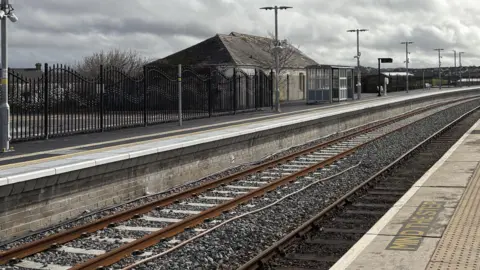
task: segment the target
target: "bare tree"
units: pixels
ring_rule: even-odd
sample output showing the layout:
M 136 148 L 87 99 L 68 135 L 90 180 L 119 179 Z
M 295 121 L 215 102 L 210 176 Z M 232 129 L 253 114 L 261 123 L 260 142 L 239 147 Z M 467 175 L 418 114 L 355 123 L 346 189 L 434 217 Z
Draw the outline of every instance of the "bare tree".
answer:
M 301 54 L 299 47 L 294 45 L 285 39 L 286 40 L 279 40 L 279 44 L 281 48 L 279 51 L 278 59 L 279 59 L 279 88 L 285 88 L 287 83 L 286 74 L 288 69 L 296 68 L 294 57 L 297 54 Z M 262 55 L 254 58 L 259 64 L 262 68 L 272 70 L 276 70 L 275 61 L 275 35 L 269 32 L 268 37 L 259 37 L 249 36 L 255 39 L 254 41 L 255 45 L 260 47 L 262 51 Z M 251 46 L 255 46 L 254 45 L 250 43 Z
M 84 57 L 82 61 L 78 62 L 75 66 L 76 71 L 83 75 L 90 77 L 94 77 L 99 75 L 99 70 L 101 64 L 105 67 L 114 67 L 118 69 L 128 75 L 132 76 L 136 76 L 142 72 L 143 66 L 150 61 L 146 58 L 141 56 L 138 52 L 130 50 L 126 51 L 123 51 L 119 49 L 113 49 L 107 52 L 103 51 L 97 52 L 89 56 Z

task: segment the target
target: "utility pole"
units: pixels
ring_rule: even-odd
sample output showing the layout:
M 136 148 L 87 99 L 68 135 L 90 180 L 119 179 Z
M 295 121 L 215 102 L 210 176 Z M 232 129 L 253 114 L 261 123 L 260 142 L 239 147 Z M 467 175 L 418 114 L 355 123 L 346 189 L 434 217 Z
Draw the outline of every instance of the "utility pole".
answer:
M 276 87 L 276 92 L 275 99 L 276 107 L 275 111 L 278 113 L 281 112 L 280 105 L 280 99 L 279 78 L 280 74 L 279 59 L 279 50 L 281 49 L 278 38 L 278 10 L 284 10 L 292 8 L 293 7 L 283 6 L 275 6 L 271 7 L 263 7 L 259 9 L 268 10 L 274 10 L 275 14 L 275 40 L 274 49 L 275 65 L 276 75 L 275 73 Z
M 457 79 L 458 74 L 456 64 L 456 50 L 452 50 L 454 53 L 454 73 L 455 81 L 457 82 Z M 455 86 L 457 86 L 457 83 L 456 83 L 455 82 Z
M 0 12 L 1 28 L 1 54 L 2 69 L 1 80 L 0 107 L 0 153 L 10 151 L 10 110 L 8 102 L 8 61 L 7 38 L 7 18 L 12 22 L 16 22 L 18 19 L 14 13 L 13 14 L 13 9 L 8 0 L 1 0 Z
M 400 43 L 406 45 L 406 61 L 405 59 L 406 67 L 406 91 L 408 94 L 409 86 L 409 75 L 408 71 L 409 57 L 408 46 L 409 44 L 413 44 L 413 42 L 407 41 L 403 42 Z
M 462 70 L 462 66 L 461 59 L 462 54 L 464 54 L 464 52 L 460 52 L 458 53 L 459 59 L 459 66 L 460 70 L 459 75 L 460 82 L 460 86 L 463 86 Z
M 350 29 L 352 30 L 347 30 L 347 32 L 356 32 L 357 36 L 357 55 L 353 57 L 356 58 L 357 58 L 357 99 L 360 100 L 361 98 L 361 77 L 360 62 L 360 58 L 361 54 L 359 48 L 359 33 L 368 31 L 368 29 Z
M 433 49 L 437 51 L 438 51 L 439 65 L 439 70 L 438 68 L 439 76 L 439 89 L 443 88 L 442 87 L 441 69 L 441 60 L 442 56 L 441 55 L 441 51 L 445 50 L 442 48 L 436 48 L 438 49 Z

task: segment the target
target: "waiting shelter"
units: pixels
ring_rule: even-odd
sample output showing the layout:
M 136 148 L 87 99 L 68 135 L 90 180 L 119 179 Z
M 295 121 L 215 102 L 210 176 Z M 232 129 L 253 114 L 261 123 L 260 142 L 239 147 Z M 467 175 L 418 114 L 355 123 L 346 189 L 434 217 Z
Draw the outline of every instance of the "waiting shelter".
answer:
M 326 102 L 341 101 L 354 98 L 354 67 L 327 65 L 311 65 L 306 67 L 307 81 L 307 104 Z

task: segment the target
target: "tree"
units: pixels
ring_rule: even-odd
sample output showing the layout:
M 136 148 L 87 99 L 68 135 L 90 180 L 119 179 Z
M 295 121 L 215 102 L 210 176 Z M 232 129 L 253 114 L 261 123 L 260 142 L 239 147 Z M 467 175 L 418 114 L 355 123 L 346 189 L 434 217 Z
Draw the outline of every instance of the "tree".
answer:
M 141 56 L 138 52 L 130 50 L 128 51 L 123 51 L 119 49 L 113 49 L 107 52 L 103 51 L 95 53 L 89 56 L 84 57 L 81 61 L 76 64 L 75 67 L 76 71 L 85 76 L 94 77 L 99 75 L 99 69 L 101 64 L 105 67 L 114 67 L 118 69 L 126 74 L 134 77 L 141 74 L 144 65 L 150 61 L 146 58 Z
M 279 71 L 278 78 L 279 76 L 279 89 L 285 89 L 287 81 L 286 74 L 288 69 L 295 68 L 294 60 L 294 56 L 301 53 L 298 47 L 294 45 L 285 39 L 286 40 L 279 40 L 279 44 L 281 48 L 278 53 Z M 260 47 L 264 54 L 264 57 L 255 57 L 261 67 L 267 69 L 276 71 L 275 58 L 275 38 L 274 34 L 270 33 L 268 38 L 260 37 L 255 37 L 255 44 Z

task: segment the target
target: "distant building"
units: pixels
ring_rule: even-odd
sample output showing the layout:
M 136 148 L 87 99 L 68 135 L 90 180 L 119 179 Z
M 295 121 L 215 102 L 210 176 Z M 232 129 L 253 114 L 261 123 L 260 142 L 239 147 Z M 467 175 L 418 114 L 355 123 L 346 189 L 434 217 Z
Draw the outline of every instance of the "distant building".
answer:
M 223 34 L 218 34 L 190 47 L 153 62 L 151 64 L 185 65 L 214 66 L 224 66 L 240 68 L 245 72 L 254 72 L 254 68 L 260 68 L 267 72 L 274 68 L 273 55 L 271 49 L 273 43 L 273 39 L 234 32 L 233 32 L 227 35 Z M 318 64 L 297 49 L 291 47 L 291 53 L 283 68 L 282 79 L 280 84 L 281 100 L 300 100 L 305 99 L 305 82 L 306 66 Z
M 23 79 L 35 79 L 39 78 L 43 76 L 42 65 L 43 64 L 37 63 L 34 68 L 9 68 L 9 72 L 13 73 L 15 74 Z M 0 69 L 1 71 L 1 67 Z

